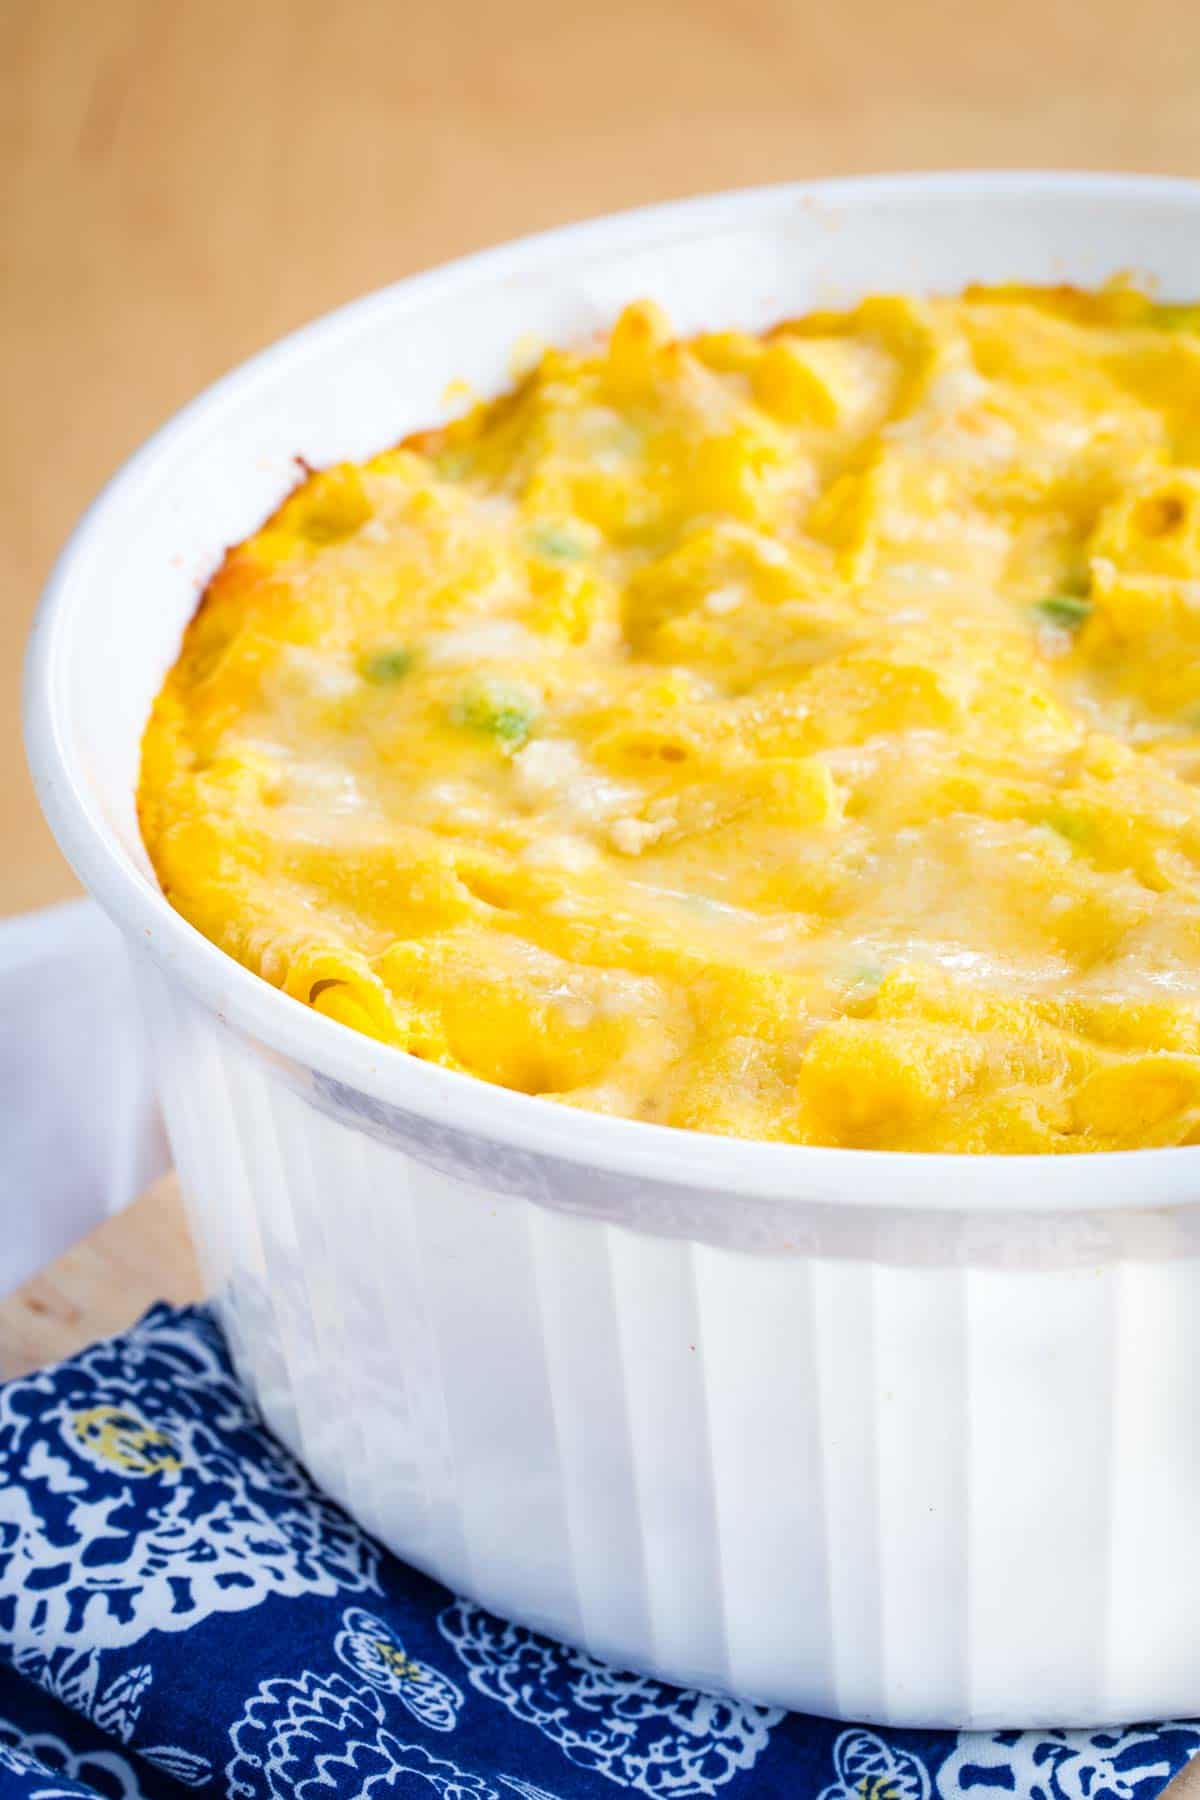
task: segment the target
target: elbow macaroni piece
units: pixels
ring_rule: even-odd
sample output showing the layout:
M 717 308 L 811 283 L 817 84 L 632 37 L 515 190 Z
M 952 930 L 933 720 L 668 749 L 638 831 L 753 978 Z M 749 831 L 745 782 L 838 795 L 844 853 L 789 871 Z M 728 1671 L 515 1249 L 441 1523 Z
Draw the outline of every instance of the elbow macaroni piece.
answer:
M 310 474 L 257 534 L 228 553 L 189 629 L 146 730 L 138 801 L 144 836 L 167 899 L 219 946 L 303 1004 L 410 1054 L 564 1104 L 744 1137 L 871 1148 L 1065 1152 L 1200 1142 L 1200 307 L 1162 306 L 1117 283 L 1101 292 L 984 288 L 953 298 L 872 297 L 848 312 L 808 315 L 761 335 L 722 330 L 679 342 L 655 306 L 629 307 L 605 343 L 548 351 L 513 391 L 371 460 Z

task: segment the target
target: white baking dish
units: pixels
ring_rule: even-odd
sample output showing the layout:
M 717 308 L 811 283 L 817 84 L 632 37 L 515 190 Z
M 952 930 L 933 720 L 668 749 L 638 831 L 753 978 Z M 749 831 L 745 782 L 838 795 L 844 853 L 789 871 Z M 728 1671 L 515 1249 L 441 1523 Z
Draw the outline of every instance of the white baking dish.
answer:
M 137 834 L 133 797 L 140 727 L 221 547 L 253 528 L 292 482 L 297 452 L 315 463 L 370 451 L 439 416 L 450 377 L 496 389 L 519 336 L 571 339 L 609 321 L 628 298 L 653 294 L 683 329 L 775 317 L 877 288 L 951 289 L 971 279 L 1097 280 L 1133 268 L 1181 295 L 1200 294 L 1200 185 L 1104 176 L 898 177 L 782 188 L 688 202 L 552 233 L 402 283 L 316 323 L 229 376 L 165 427 L 101 494 L 60 559 L 39 614 L 28 665 L 28 747 L 45 810 L 69 859 L 134 944 L 153 1027 L 169 1128 L 206 1269 L 242 1369 L 270 1421 L 331 1491 L 400 1554 L 492 1608 L 635 1668 L 817 1712 L 895 1723 L 1051 1725 L 1194 1713 L 1200 1706 L 1200 1209 L 1200 1148 L 1064 1159 L 907 1156 L 748 1144 L 585 1115 L 420 1064 L 287 1000 L 199 937 L 160 897 Z

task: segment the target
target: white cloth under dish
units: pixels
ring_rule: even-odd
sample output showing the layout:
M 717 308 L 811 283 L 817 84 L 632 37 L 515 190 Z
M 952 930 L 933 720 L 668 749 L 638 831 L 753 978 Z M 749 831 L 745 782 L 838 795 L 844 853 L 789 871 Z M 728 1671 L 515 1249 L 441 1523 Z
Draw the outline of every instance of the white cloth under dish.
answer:
M 7 1292 L 132 1198 L 167 1166 L 167 1148 L 155 1100 L 143 1030 L 125 948 L 117 931 L 93 903 L 81 900 L 0 922 L 0 1293 Z

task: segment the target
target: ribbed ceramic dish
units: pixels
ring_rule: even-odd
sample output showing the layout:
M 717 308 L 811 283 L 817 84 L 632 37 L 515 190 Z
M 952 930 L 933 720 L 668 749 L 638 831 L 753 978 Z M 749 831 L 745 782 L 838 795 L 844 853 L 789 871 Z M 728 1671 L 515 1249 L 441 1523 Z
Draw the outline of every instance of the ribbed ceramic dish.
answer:
M 1062 1159 L 907 1156 L 750 1144 L 580 1114 L 417 1063 L 286 1000 L 197 935 L 159 895 L 137 833 L 133 797 L 141 725 L 221 547 L 252 530 L 292 482 L 296 453 L 316 463 L 369 452 L 438 417 L 452 376 L 493 391 L 520 336 L 569 340 L 610 321 L 623 301 L 651 294 L 679 326 L 751 324 L 880 288 L 951 290 L 969 280 L 1098 280 L 1132 268 L 1176 295 L 1200 295 L 1200 186 L 1172 181 L 1025 174 L 891 178 L 787 187 L 688 202 L 555 232 L 404 282 L 312 325 L 218 383 L 140 451 L 92 506 L 57 565 L 39 615 L 27 668 L 28 749 L 46 812 L 65 852 L 133 945 L 154 1032 L 166 1117 L 205 1266 L 243 1372 L 272 1424 L 326 1486 L 398 1553 L 497 1611 L 641 1670 L 799 1708 L 888 1723 L 1049 1726 L 1195 1713 L 1200 1706 L 1200 1208 L 1200 1148 Z

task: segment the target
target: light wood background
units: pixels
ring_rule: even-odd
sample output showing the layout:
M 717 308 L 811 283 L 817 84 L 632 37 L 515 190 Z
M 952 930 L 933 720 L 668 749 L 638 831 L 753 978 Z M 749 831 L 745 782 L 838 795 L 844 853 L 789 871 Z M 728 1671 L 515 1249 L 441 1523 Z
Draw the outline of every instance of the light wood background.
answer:
M 124 1329 L 159 1299 L 179 1305 L 201 1297 L 201 1282 L 174 1175 L 167 1175 L 118 1216 L 112 1218 L 15 1291 L 0 1297 L 0 1381 L 58 1361 L 102 1337 Z
M 839 172 L 960 165 L 1105 167 L 1200 174 L 1200 0 L 603 0 L 50 0 L 0 0 L 0 845 L 0 915 L 67 894 L 73 885 L 40 820 L 23 765 L 18 719 L 19 658 L 36 595 L 57 547 L 92 493 L 136 442 L 203 384 L 283 331 L 360 292 L 470 248 L 575 217 L 712 188 Z

